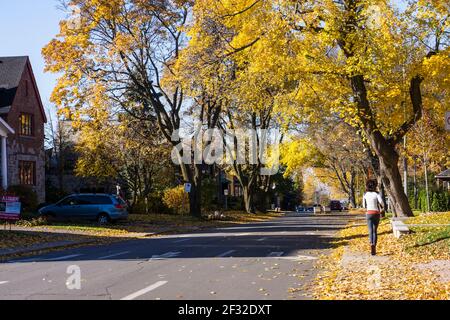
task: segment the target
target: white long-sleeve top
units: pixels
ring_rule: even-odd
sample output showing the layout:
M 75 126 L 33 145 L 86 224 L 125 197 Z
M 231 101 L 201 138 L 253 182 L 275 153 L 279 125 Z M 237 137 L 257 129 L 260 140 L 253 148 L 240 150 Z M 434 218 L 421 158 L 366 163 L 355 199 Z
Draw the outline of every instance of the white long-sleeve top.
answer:
M 380 207 L 384 206 L 383 205 L 383 201 L 380 195 L 376 192 L 367 192 L 364 196 L 364 208 L 368 211 L 380 211 Z

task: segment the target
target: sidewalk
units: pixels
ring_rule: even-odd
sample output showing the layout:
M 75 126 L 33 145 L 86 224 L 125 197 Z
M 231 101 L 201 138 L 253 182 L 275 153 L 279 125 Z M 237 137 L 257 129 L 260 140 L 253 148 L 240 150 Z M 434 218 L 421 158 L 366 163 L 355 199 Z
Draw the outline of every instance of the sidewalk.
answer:
M 370 254 L 370 247 L 368 242 L 367 227 L 362 225 L 352 225 L 347 229 L 342 231 L 338 242 L 331 256 L 323 258 L 319 264 L 321 271 L 315 285 L 315 297 L 319 299 L 334 300 L 448 300 L 450 296 L 450 239 L 444 239 L 426 244 L 419 244 L 420 232 L 406 236 L 399 240 L 394 238 L 389 221 L 385 219 L 380 227 L 378 255 L 373 258 Z

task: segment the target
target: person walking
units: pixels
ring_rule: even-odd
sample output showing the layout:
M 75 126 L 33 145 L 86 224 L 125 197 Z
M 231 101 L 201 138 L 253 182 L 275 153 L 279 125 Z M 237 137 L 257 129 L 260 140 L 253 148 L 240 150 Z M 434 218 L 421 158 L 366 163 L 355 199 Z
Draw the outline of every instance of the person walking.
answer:
M 371 247 L 371 253 L 373 257 L 377 254 L 378 232 L 378 228 L 381 220 L 381 216 L 383 209 L 384 211 L 382 198 L 377 191 L 377 181 L 373 180 L 367 181 L 367 191 L 364 196 L 364 207 L 367 211 L 367 220 L 369 231 L 369 236 Z

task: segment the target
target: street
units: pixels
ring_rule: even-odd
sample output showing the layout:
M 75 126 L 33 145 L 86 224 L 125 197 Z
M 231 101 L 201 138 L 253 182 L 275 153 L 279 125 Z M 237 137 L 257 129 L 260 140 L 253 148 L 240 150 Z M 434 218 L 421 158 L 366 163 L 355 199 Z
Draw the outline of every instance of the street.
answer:
M 313 216 L 293 213 L 269 222 L 242 225 L 214 229 L 202 232 L 128 241 L 104 246 L 73 249 L 14 260 L 0 265 L 0 300 L 14 299 L 89 300 L 246 300 L 303 300 L 312 298 L 310 291 L 289 292 L 293 288 L 297 289 L 311 283 L 316 276 L 315 263 L 320 256 L 329 252 L 334 235 L 353 218 L 347 215 Z M 81 289 L 71 287 L 74 270 L 81 273 Z

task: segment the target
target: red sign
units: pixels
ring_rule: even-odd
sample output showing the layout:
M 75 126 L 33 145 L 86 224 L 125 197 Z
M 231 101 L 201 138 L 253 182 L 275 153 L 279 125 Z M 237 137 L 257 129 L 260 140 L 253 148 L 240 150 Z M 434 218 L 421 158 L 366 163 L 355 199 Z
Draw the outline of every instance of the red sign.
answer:
M 0 220 L 10 220 L 15 221 L 20 219 L 21 209 L 21 205 L 20 200 L 18 197 L 8 196 L 1 196 L 0 199 Z

